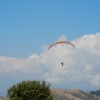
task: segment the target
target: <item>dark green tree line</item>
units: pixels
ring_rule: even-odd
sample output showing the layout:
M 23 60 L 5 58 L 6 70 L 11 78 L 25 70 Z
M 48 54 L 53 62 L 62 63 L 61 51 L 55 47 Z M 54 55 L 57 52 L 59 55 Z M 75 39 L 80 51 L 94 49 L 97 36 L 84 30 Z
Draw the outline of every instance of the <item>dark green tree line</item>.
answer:
M 98 91 L 91 91 L 89 92 L 93 95 L 100 96 L 100 90 L 96 90 Z

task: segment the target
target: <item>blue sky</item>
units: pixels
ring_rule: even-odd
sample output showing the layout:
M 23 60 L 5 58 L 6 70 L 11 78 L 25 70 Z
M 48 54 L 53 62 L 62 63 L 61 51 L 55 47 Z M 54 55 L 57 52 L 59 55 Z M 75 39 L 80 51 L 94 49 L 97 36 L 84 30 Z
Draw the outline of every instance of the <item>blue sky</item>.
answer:
M 84 48 L 82 47 L 86 48 L 82 51 L 79 49 L 77 50 L 80 51 L 75 53 L 78 54 L 73 56 L 76 57 L 81 57 L 82 53 L 87 55 L 91 56 L 89 52 L 90 48 L 92 48 L 93 52 L 92 51 L 93 55 L 92 58 L 98 59 L 92 64 L 90 61 L 86 61 L 86 59 L 83 60 L 84 64 L 82 65 L 86 66 L 87 72 L 88 78 L 89 76 L 90 81 L 86 81 L 86 77 L 82 78 L 79 78 L 79 80 L 75 81 L 71 79 L 67 86 L 63 83 L 67 81 L 65 81 L 60 84 L 58 84 L 58 87 L 69 88 L 72 86 L 76 88 L 80 88 L 83 87 L 91 89 L 96 89 L 100 83 L 98 80 L 97 83 L 93 83 L 94 78 L 98 78 L 100 76 L 98 70 L 100 65 L 98 60 L 100 57 L 96 55 L 98 54 L 99 56 L 99 52 L 100 48 L 98 47 L 97 46 L 99 42 L 100 28 L 100 10 L 99 12 L 100 6 L 100 0 L 95 0 L 97 1 L 91 0 L 41 0 L 35 1 L 37 0 L 28 0 L 30 1 L 24 0 L 0 0 L 0 70 L 1 72 L 0 77 L 2 81 L 0 84 L 1 84 L 0 89 L 1 90 L 5 92 L 7 88 L 13 84 L 23 80 L 23 79 L 44 79 L 48 81 L 53 84 L 54 87 L 57 81 L 58 82 L 60 76 L 57 71 L 55 76 L 52 70 L 57 63 L 54 63 L 53 67 L 50 67 L 51 60 L 53 56 L 49 58 L 48 59 L 46 55 L 50 56 L 47 51 L 46 48 L 52 43 L 60 39 L 65 39 L 69 41 L 71 41 L 75 44 L 81 46 L 76 48 Z M 35 65 L 36 65 L 38 66 L 36 72 L 31 72 L 31 74 L 27 73 L 26 69 L 29 67 L 29 71 L 33 69 L 30 67 Z M 91 47 L 87 49 L 88 45 L 84 46 L 84 44 L 87 40 L 88 43 L 92 43 L 96 45 Z M 69 61 L 71 64 L 67 63 L 66 62 L 66 67 L 67 65 L 72 66 L 72 64 L 72 63 L 77 65 L 74 60 L 71 62 Z M 68 85 L 72 83 L 71 82 L 75 84 L 79 83 L 81 84 L 80 87 L 79 87 L 72 85 Z M 64 58 L 67 59 L 63 54 L 58 57 L 56 58 L 59 58 L 57 61 L 60 61 L 60 58 Z M 54 55 L 59 55 L 62 49 L 58 49 L 57 52 L 58 54 L 54 53 Z M 61 73 L 60 73 L 62 77 L 60 78 L 65 77 L 68 73 L 66 72 L 65 76 Z M 93 72 L 94 66 L 98 66 L 95 70 Z M 86 87 L 85 85 L 84 87 L 81 83 L 86 83 Z M 27 67 L 25 64 L 25 69 L 23 63 L 27 63 Z M 58 76 L 58 80 L 57 79 L 54 83 L 54 78 L 56 78 L 56 80 Z M 77 40 L 78 41 L 83 44 L 81 44 L 77 43 Z M 18 74 L 22 76 L 23 77 L 18 77 Z M 40 78 L 40 77 L 44 72 L 44 75 Z M 71 68 L 73 68 L 73 69 L 68 71 L 73 71 L 74 67 Z M 94 87 L 89 85 L 91 84 L 95 86 Z M 91 41 L 91 37 L 93 40 L 95 41 Z M 95 51 L 94 47 L 97 47 Z M 53 54 L 53 51 L 49 51 Z M 56 59 L 55 57 L 55 59 L 52 61 L 56 61 Z M 35 59 L 37 61 L 31 61 Z M 75 61 L 78 63 L 78 59 Z M 8 80 L 12 80 L 9 83 Z M 79 67 L 80 71 L 82 68 Z M 62 68 L 62 72 L 65 70 L 63 69 Z M 77 72 L 77 70 L 72 73 Z M 62 48 L 66 48 L 65 46 Z M 54 49 L 56 52 L 56 48 Z M 31 76 L 36 75 L 33 77 Z M 97 62 L 98 64 L 95 63 Z M 3 70 L 5 69 L 6 71 Z M 24 70 L 26 71 L 21 71 Z M 51 76 L 49 75 L 52 74 Z
M 56 40 L 60 35 L 65 34 L 69 41 L 70 41 L 85 34 L 89 34 L 93 33 L 94 34 L 100 30 L 98 25 L 100 22 L 99 17 L 100 19 L 100 14 L 99 10 L 100 8 L 99 4 L 100 2 L 99 0 L 93 1 L 95 0 L 88 1 L 90 0 L 76 0 L 78 1 L 70 0 L 62 0 L 64 1 L 58 0 L 48 0 L 50 1 L 45 0 L 41 1 L 42 0 L 37 1 L 33 0 L 28 1 L 26 0 L 19 0 L 15 1 L 11 0 L 7 1 L 8 0 L 0 0 L 0 47 L 0 51 L 1 49 L 0 55 L 15 57 L 26 57 L 32 54 L 33 53 L 41 53 L 41 45 L 48 45 Z

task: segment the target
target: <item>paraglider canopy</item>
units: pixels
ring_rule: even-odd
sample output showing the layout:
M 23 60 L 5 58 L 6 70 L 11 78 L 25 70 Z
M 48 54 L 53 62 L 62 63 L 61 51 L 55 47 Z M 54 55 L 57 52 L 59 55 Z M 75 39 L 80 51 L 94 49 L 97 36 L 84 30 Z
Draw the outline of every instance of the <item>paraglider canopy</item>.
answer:
M 65 44 L 63 43 L 68 44 L 69 44 L 73 46 L 75 49 L 75 47 L 71 42 L 65 41 L 60 41 L 58 42 L 57 42 L 53 44 L 50 45 L 48 49 L 48 50 L 53 46 L 59 44 Z

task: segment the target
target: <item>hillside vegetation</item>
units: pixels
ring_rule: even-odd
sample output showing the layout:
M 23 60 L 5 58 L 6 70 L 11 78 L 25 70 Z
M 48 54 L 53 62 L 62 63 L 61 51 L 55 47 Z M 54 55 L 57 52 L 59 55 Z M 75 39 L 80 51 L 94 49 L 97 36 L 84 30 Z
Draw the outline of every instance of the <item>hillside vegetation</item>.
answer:
M 90 93 L 93 95 L 100 96 L 100 90 L 96 90 L 98 91 L 91 91 Z

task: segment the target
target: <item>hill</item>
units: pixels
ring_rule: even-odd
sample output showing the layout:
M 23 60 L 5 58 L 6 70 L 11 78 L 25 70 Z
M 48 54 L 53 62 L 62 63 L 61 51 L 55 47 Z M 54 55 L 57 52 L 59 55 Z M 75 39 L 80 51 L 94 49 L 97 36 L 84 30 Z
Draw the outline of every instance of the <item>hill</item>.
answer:
M 76 89 L 70 89 L 66 90 L 55 88 L 51 88 L 51 90 L 54 95 L 54 100 L 96 100 L 100 100 L 100 99 L 98 99 L 98 97 L 93 95 L 88 92 L 84 92 Z

